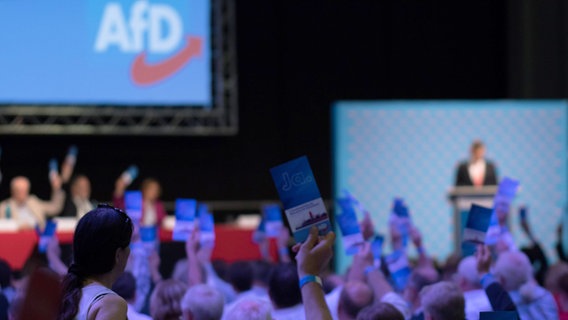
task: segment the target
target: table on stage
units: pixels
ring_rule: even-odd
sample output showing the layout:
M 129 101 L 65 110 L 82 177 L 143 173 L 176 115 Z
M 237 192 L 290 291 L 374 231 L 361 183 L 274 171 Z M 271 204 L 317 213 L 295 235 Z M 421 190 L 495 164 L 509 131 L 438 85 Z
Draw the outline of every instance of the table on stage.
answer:
M 255 231 L 251 229 L 244 229 L 226 225 L 215 225 L 216 240 L 216 244 L 212 254 L 212 259 L 215 260 L 219 259 L 228 262 L 233 262 L 239 260 L 252 260 L 259 259 L 261 256 L 257 245 L 252 242 L 252 233 Z M 14 270 L 20 270 L 36 246 L 38 238 L 34 230 L 26 230 L 15 232 L 0 232 L 0 258 L 6 260 Z M 172 230 L 160 229 L 160 254 L 162 261 L 161 270 L 163 274 L 169 274 L 176 260 L 185 257 L 184 243 L 172 241 Z M 57 236 L 61 245 L 68 245 L 72 243 L 73 232 L 58 232 Z M 273 257 L 277 256 L 277 250 L 274 242 L 271 240 L 270 252 Z

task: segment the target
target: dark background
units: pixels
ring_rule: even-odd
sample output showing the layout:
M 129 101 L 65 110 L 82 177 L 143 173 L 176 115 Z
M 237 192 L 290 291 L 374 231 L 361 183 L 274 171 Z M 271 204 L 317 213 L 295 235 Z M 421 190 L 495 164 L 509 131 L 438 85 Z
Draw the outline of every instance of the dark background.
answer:
M 0 167 L 4 175 L 0 190 L 0 198 L 9 197 L 9 180 L 16 175 L 27 175 L 32 181 L 32 192 L 44 197 L 49 194 L 47 165 L 49 157 L 56 156 L 62 161 L 68 145 L 75 144 L 80 148 L 76 172 L 86 173 L 92 179 L 94 199 L 109 200 L 115 180 L 129 164 L 135 163 L 140 167 L 141 177 L 150 176 L 158 178 L 163 184 L 163 200 L 172 200 L 178 197 L 193 197 L 204 200 L 248 200 L 277 198 L 268 170 L 272 166 L 303 154 L 307 154 L 324 198 L 330 198 L 332 180 L 331 107 L 334 101 L 345 99 L 496 99 L 521 96 L 523 83 L 511 81 L 512 74 L 518 82 L 522 75 L 512 73 L 511 69 L 527 61 L 524 55 L 511 55 L 510 47 L 526 45 L 525 38 L 516 30 L 524 9 L 516 6 L 517 12 L 505 1 L 341 1 L 237 1 L 237 46 L 239 82 L 239 134 L 228 137 L 1 136 L 0 141 L 3 151 Z

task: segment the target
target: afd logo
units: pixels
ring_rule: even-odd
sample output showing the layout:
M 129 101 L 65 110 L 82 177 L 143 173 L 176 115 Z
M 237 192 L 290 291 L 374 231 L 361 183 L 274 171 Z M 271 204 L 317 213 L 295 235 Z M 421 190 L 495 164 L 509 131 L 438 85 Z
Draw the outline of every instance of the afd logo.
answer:
M 151 3 L 147 0 L 137 0 L 128 8 L 124 8 L 120 2 L 108 2 L 104 8 L 96 36 L 94 47 L 95 52 L 104 53 L 110 48 L 115 47 L 121 52 L 127 54 L 137 53 L 131 67 L 131 77 L 134 83 L 141 85 L 150 85 L 168 78 L 180 70 L 192 59 L 200 55 L 202 50 L 203 41 L 200 37 L 184 35 L 183 19 L 175 8 L 169 5 L 160 3 Z M 156 63 L 147 63 L 147 54 L 171 54 L 169 58 Z M 185 45 L 176 52 L 172 52 L 184 41 Z
M 284 191 L 288 191 L 292 189 L 294 187 L 298 187 L 312 182 L 314 178 L 310 175 L 305 176 L 303 172 L 299 172 L 291 175 L 287 172 L 282 173 L 283 184 L 282 189 Z

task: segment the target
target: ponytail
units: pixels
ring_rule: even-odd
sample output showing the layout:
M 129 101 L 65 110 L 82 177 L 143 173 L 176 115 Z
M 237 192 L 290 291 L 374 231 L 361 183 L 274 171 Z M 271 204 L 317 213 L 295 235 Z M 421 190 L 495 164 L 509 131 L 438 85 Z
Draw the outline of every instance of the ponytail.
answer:
M 81 299 L 83 283 L 85 279 L 79 269 L 77 265 L 73 263 L 70 267 L 66 276 L 64 277 L 62 285 L 63 287 L 63 296 L 60 308 L 60 312 L 57 320 L 73 320 L 76 316 L 79 311 L 79 304 Z

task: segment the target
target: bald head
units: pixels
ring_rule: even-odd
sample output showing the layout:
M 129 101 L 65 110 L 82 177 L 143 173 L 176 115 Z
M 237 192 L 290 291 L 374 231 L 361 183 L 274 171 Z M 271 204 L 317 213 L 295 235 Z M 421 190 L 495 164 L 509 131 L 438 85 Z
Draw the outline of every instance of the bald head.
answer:
M 18 177 L 13 178 L 11 182 L 11 198 L 19 204 L 23 204 L 28 198 L 30 190 L 30 181 L 26 177 L 20 176 L 16 176 Z
M 373 300 L 373 293 L 371 289 L 367 284 L 360 281 L 350 281 L 345 284 L 340 296 L 338 309 L 339 319 L 355 319 L 360 311 L 364 308 L 372 304 Z
M 481 286 L 479 282 L 479 278 L 477 270 L 477 262 L 476 258 L 472 256 L 468 256 L 461 260 L 458 267 L 457 276 L 457 284 L 462 291 L 463 292 L 469 291 L 481 288 Z

